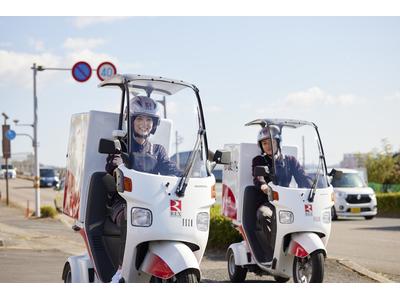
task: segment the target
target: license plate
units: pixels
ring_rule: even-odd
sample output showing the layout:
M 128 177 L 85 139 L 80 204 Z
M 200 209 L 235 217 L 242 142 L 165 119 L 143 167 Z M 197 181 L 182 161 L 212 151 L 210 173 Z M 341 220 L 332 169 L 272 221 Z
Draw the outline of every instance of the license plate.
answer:
M 351 208 L 351 213 L 360 213 L 361 212 L 361 208 L 357 207 L 353 207 L 355 208 Z
M 47 183 L 47 186 L 52 186 L 52 183 Z

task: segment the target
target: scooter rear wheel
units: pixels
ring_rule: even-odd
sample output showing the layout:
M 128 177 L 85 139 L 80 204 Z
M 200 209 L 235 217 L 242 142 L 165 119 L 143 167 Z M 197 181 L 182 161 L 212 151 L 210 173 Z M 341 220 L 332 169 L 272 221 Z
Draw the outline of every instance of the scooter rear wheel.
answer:
M 238 283 L 244 282 L 247 274 L 247 269 L 242 267 L 235 264 L 234 254 L 232 249 L 229 249 L 227 254 L 228 274 L 231 281 L 231 282 Z
M 188 269 L 190 270 L 185 270 L 168 279 L 163 279 L 156 277 L 152 276 L 150 282 L 153 283 L 198 283 L 199 279 L 195 271 Z
M 308 256 L 304 258 L 296 257 L 294 258 L 293 267 L 293 278 L 294 282 L 299 283 L 322 283 L 324 275 L 324 257 L 323 253 L 319 252 L 313 252 Z

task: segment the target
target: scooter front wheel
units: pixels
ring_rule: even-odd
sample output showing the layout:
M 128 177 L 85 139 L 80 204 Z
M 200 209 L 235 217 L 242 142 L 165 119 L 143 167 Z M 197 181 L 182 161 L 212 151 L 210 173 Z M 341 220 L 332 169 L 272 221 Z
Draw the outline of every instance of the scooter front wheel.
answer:
M 228 274 L 231 281 L 231 282 L 238 283 L 244 282 L 247 274 L 247 269 L 242 267 L 235 264 L 234 254 L 232 249 L 229 249 L 227 254 Z
M 151 278 L 150 282 L 153 283 L 198 283 L 199 281 L 199 277 L 198 279 L 196 272 L 193 270 L 189 269 L 183 271 L 168 279 L 163 279 L 153 276 Z
M 308 256 L 303 258 L 297 257 L 294 258 L 293 267 L 293 278 L 294 282 L 299 283 L 319 283 L 323 282 L 324 272 L 324 257 L 323 253 L 319 252 L 313 252 Z

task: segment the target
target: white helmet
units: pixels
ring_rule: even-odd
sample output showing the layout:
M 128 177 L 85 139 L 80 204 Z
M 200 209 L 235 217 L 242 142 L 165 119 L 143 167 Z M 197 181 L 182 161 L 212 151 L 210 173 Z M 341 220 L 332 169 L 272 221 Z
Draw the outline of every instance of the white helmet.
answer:
M 134 121 L 137 116 L 148 116 L 152 118 L 153 120 L 153 126 L 151 131 L 150 134 L 154 134 L 157 128 L 157 127 L 160 123 L 160 114 L 159 107 L 156 101 L 149 97 L 145 96 L 137 96 L 130 100 L 130 111 L 132 118 L 132 122 Z
M 280 131 L 278 127 L 274 125 L 270 125 L 272 126 L 262 128 L 259 132 L 257 137 L 257 141 L 260 142 L 265 139 L 270 138 L 271 138 L 271 134 L 273 139 L 277 139 L 279 141 L 281 140 Z

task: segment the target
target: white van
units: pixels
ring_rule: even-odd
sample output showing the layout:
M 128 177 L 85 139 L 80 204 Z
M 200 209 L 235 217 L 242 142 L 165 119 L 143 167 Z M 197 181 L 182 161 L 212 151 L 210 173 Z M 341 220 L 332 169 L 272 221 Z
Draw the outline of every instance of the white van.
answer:
M 11 179 L 15 179 L 16 177 L 16 169 L 12 166 L 14 165 L 8 164 L 8 166 L 2 163 L 0 173 L 0 178 L 5 179 L 6 177 L 6 171 L 8 176 L 8 178 Z
M 374 190 L 367 185 L 357 170 L 340 168 L 336 168 L 331 171 L 331 183 L 335 192 L 335 203 L 333 208 L 332 206 L 332 219 L 337 219 L 337 217 L 363 217 L 368 220 L 373 219 L 377 212 L 377 202 Z

